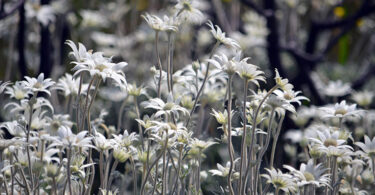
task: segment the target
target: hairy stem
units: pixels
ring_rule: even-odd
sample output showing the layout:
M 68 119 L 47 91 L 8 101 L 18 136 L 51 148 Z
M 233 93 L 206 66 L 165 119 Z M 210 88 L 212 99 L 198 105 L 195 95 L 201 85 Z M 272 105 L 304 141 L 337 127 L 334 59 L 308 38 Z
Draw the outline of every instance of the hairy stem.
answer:
M 162 67 L 160 57 L 158 46 L 159 38 L 159 31 L 156 31 L 155 34 L 155 48 L 157 56 L 159 71 L 159 78 L 157 92 L 157 97 L 160 98 L 161 96 L 161 90 L 162 74 Z
M 272 149 L 271 153 L 270 162 L 270 167 L 273 168 L 274 160 L 275 152 L 278 139 L 278 138 L 280 134 L 282 124 L 285 118 L 285 115 L 286 114 L 282 115 L 279 123 L 277 129 L 276 133 L 273 139 Z
M 230 166 L 227 180 L 229 189 L 230 195 L 234 195 L 234 192 L 232 184 L 232 176 L 234 164 L 234 157 L 232 141 L 231 130 L 231 122 L 232 98 L 232 92 L 231 88 L 232 82 L 232 75 L 229 75 L 228 82 L 228 103 L 227 107 L 228 121 L 228 125 L 227 129 L 228 133 L 227 137 L 228 141 L 228 149 L 230 160 Z
M 201 87 L 200 87 L 196 96 L 194 102 L 192 109 L 190 112 L 190 114 L 185 126 L 188 127 L 191 119 L 191 117 L 194 112 L 198 101 L 201 94 L 203 90 L 209 74 L 210 62 L 209 63 L 208 61 L 207 66 L 204 79 L 203 80 Z M 210 57 L 211 59 L 215 51 L 220 44 L 220 42 L 216 42 L 216 43 L 213 48 L 210 55 Z
M 248 87 L 248 80 L 246 79 L 244 79 L 244 88 L 243 111 L 243 130 L 241 146 L 241 151 L 240 168 L 239 187 L 241 195 L 242 193 L 243 192 L 245 187 L 243 181 L 242 181 L 244 176 L 243 171 L 246 166 L 246 153 L 247 155 L 246 138 L 247 134 L 246 127 L 247 123 L 246 112 L 246 103 Z

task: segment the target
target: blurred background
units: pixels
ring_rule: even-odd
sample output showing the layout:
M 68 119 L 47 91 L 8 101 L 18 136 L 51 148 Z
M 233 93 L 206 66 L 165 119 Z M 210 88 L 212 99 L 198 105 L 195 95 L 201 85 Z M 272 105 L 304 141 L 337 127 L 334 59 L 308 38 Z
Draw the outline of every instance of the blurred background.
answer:
M 375 54 L 374 50 L 375 42 L 375 0 L 195 0 L 193 5 L 204 13 L 204 17 L 198 18 L 192 23 L 181 27 L 175 37 L 174 54 L 174 62 L 175 70 L 182 68 L 196 60 L 203 59 L 209 52 L 214 41 L 205 22 L 209 20 L 216 24 L 231 37 L 238 41 L 242 47 L 244 56 L 251 57 L 250 62 L 261 67 L 268 77 L 274 77 L 274 68 L 278 69 L 282 77 L 288 78 L 293 85 L 312 101 L 304 106 L 330 104 L 347 98 L 355 91 L 375 91 Z M 177 0 L 24 0 L 0 0 L 0 80 L 7 81 L 22 80 L 24 76 L 37 76 L 40 72 L 56 80 L 66 72 L 71 73 L 72 64 L 70 64 L 69 48 L 65 43 L 67 39 L 83 43 L 87 49 L 104 52 L 105 56 L 113 56 L 114 61 L 125 61 L 129 63 L 126 69 L 127 82 L 139 85 L 150 77 L 150 67 L 156 64 L 156 58 L 154 50 L 154 34 L 141 17 L 146 12 L 159 15 L 168 14 L 177 2 Z M 102 89 L 97 109 L 98 114 L 104 107 L 110 114 L 105 118 L 108 124 L 115 125 L 117 117 L 116 112 L 124 97 L 122 92 Z M 292 158 L 282 158 L 286 151 L 293 155 L 293 148 L 286 148 L 279 147 L 277 152 L 278 166 L 289 161 L 296 161 Z M 135 129 L 134 112 L 130 108 L 125 115 L 124 128 Z M 289 117 L 285 123 L 283 131 L 301 127 L 299 121 Z M 215 137 L 220 137 L 213 120 L 209 120 L 207 127 L 208 133 Z M 166 35 L 161 34 L 161 56 L 165 56 L 167 41 Z M 208 98 L 205 110 L 210 110 L 219 100 Z M 220 161 L 220 155 L 207 158 L 214 164 Z M 234 83 L 234 87 L 238 91 L 242 88 L 241 84 Z M 209 111 L 206 111 L 206 119 L 210 118 Z M 374 106 L 371 102 L 367 109 Z M 282 139 L 280 145 L 287 141 Z M 103 100 L 111 100 L 111 104 Z M 273 81 L 269 80 L 269 87 Z M 3 95 L 0 100 L 5 100 Z

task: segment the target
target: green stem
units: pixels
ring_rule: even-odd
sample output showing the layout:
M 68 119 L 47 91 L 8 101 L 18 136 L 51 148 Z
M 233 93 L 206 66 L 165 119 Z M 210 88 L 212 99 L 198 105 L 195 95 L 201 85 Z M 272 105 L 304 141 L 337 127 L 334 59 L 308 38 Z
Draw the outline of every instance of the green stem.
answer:
M 166 131 L 166 139 L 164 144 L 165 144 L 164 148 L 166 148 L 163 152 L 163 169 L 162 178 L 163 176 L 162 181 L 163 181 L 162 188 L 162 195 L 165 195 L 166 194 L 167 186 L 167 181 L 166 177 L 167 173 L 165 172 L 167 172 L 166 168 L 167 168 L 166 158 L 166 154 L 168 142 L 169 135 L 168 137 L 168 131 Z
M 188 119 L 185 126 L 188 127 L 191 119 L 191 117 L 195 110 L 197 103 L 202 92 L 204 88 L 206 82 L 208 78 L 210 65 L 210 61 L 209 63 L 208 61 L 207 66 L 204 79 L 203 80 L 202 84 L 195 98 L 193 106 Z M 220 44 L 220 42 L 216 42 L 216 43 L 211 51 L 210 57 L 211 59 L 215 51 Z
M 271 168 L 273 168 L 274 160 L 275 152 L 278 139 L 279 135 L 280 135 L 281 127 L 285 117 L 285 113 L 283 116 L 282 114 L 280 121 L 278 125 L 277 131 L 274 137 L 273 142 L 271 154 L 270 163 Z
M 161 63 L 160 56 L 158 48 L 159 35 L 159 31 L 155 31 L 155 46 L 157 57 L 159 69 L 159 78 L 157 92 L 157 97 L 160 98 L 161 98 L 161 90 L 162 74 L 162 67 Z
M 246 160 L 245 162 L 247 152 L 246 141 L 247 132 L 246 129 L 247 122 L 246 113 L 246 103 L 248 87 L 248 81 L 246 78 L 244 81 L 244 90 L 243 109 L 243 130 L 241 146 L 241 150 L 240 169 L 240 175 L 239 180 L 240 194 L 241 194 L 245 193 L 243 192 L 245 187 L 243 181 L 242 181 L 244 176 L 243 171 L 244 167 L 246 167 Z
M 234 157 L 232 141 L 231 130 L 231 122 L 232 98 L 232 91 L 231 87 L 232 83 L 232 75 L 229 75 L 228 82 L 228 103 L 227 107 L 228 121 L 227 133 L 228 145 L 228 149 L 230 160 L 230 166 L 227 180 L 229 189 L 230 195 L 234 195 L 234 192 L 232 184 L 232 176 L 234 164 Z

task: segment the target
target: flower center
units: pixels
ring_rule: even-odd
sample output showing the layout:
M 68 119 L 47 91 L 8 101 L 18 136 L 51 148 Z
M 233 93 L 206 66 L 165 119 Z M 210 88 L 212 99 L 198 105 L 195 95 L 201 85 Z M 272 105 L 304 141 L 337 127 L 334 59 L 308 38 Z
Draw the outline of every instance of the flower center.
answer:
M 103 70 L 107 68 L 105 65 L 101 64 L 96 66 L 95 65 L 95 69 L 100 70 L 98 71 L 103 72 Z
M 170 102 L 168 102 L 168 104 L 167 102 L 163 108 L 165 110 L 171 110 L 173 108 L 174 104 Z
M 42 88 L 42 83 L 38 82 L 36 82 L 33 87 L 38 89 Z
M 329 138 L 330 139 L 326 139 L 324 142 L 324 145 L 327 147 L 332 146 L 336 147 L 337 145 L 337 141 L 335 139 Z
M 303 174 L 305 177 L 307 182 L 308 181 L 314 181 L 315 179 L 314 175 L 308 172 L 304 172 Z
M 337 108 L 334 114 L 337 115 L 344 115 L 348 112 L 346 111 L 348 110 L 341 108 L 338 109 Z

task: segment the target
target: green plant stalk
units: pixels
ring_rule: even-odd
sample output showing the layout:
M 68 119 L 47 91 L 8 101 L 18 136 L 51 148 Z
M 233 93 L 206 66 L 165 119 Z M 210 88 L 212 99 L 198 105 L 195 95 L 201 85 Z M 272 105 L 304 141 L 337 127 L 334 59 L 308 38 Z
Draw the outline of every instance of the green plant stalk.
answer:
M 29 102 L 29 107 L 30 109 L 29 114 L 29 118 L 27 132 L 27 136 L 26 140 L 27 144 L 27 154 L 29 175 L 31 184 L 31 186 L 30 190 L 34 191 L 34 183 L 32 170 L 32 166 L 31 161 L 29 141 L 30 137 L 31 127 L 32 122 L 33 108 L 34 101 L 36 101 L 36 99 L 37 93 L 35 93 L 31 100 Z
M 245 161 L 247 152 L 246 141 L 246 127 L 247 123 L 246 112 L 246 103 L 248 87 L 248 81 L 246 78 L 244 81 L 244 90 L 243 109 L 243 130 L 241 146 L 241 154 L 240 165 L 240 169 L 239 186 L 238 184 L 240 191 L 241 195 L 243 190 L 244 190 L 244 184 L 242 180 L 243 180 L 244 175 L 243 172 L 245 166 L 246 168 L 246 163 Z
M 80 75 L 80 79 L 78 91 L 76 103 L 76 124 L 78 129 L 80 127 L 79 120 L 79 113 L 81 108 L 80 101 L 80 96 L 82 88 L 83 80 L 83 74 L 81 71 Z M 88 89 L 89 91 L 89 88 Z
M 262 106 L 265 101 L 272 93 L 275 90 L 280 86 L 276 85 L 270 89 L 266 95 L 261 101 L 259 104 L 253 117 L 253 124 L 255 124 L 255 125 L 252 126 L 251 135 L 251 139 L 249 153 L 250 153 L 249 156 L 251 156 L 253 151 L 255 136 L 256 125 L 256 121 L 257 117 Z M 243 190 L 242 192 L 244 192 Z
M 94 76 L 91 80 L 88 86 L 86 97 L 86 100 L 84 108 L 82 117 L 81 122 L 79 127 L 78 132 L 82 131 L 84 125 L 84 121 L 86 117 L 85 117 L 87 110 L 87 109 L 89 102 L 89 98 L 91 87 L 96 77 L 96 75 L 94 75 Z M 96 88 L 95 90 L 97 90 Z
M 167 172 L 166 167 L 167 169 L 166 158 L 166 153 L 168 146 L 168 137 L 169 139 L 168 133 L 168 129 L 166 132 L 166 139 L 164 145 L 165 143 L 165 150 L 163 150 L 163 165 L 162 182 L 163 182 L 162 185 L 162 195 L 165 195 L 166 194 L 167 186 L 167 182 L 168 182 L 166 177 L 167 173 L 165 172 Z
M 134 159 L 131 157 L 130 156 L 130 160 L 133 167 L 133 180 L 134 180 L 133 184 L 134 188 L 133 186 L 134 190 L 133 188 L 134 192 L 133 191 L 134 195 L 137 195 L 137 177 L 136 173 L 137 175 L 136 169 L 135 162 L 134 164 Z
M 150 173 L 152 169 L 160 158 L 162 157 L 164 152 L 165 152 L 166 148 L 166 144 L 165 146 L 161 152 L 157 157 L 153 163 L 149 167 L 146 173 L 146 176 L 141 186 L 141 190 L 140 194 L 142 195 L 144 194 L 144 190 L 145 186 L 147 180 L 150 175 Z
M 158 175 L 158 168 L 159 164 L 160 163 L 156 162 L 155 175 L 154 181 L 153 184 L 152 195 L 154 195 L 156 188 L 157 179 Z
M 267 131 L 266 143 L 265 144 L 260 152 L 255 166 L 256 166 L 255 173 L 255 181 L 250 181 L 254 183 L 254 192 L 256 192 L 257 184 L 258 181 L 257 180 L 259 173 L 259 171 L 262 159 L 264 157 L 265 153 L 266 152 L 269 145 L 272 132 L 272 124 L 274 119 L 275 109 L 276 108 L 272 108 L 271 112 L 270 119 Z M 250 167 L 251 166 L 247 167 L 250 168 Z M 281 127 L 280 123 L 279 124 Z
M 138 120 L 141 120 L 140 112 L 139 110 L 137 98 L 135 95 L 133 98 L 134 102 L 135 110 Z M 138 123 L 137 122 L 138 126 L 138 129 L 142 145 L 142 149 L 144 149 L 144 144 L 143 131 L 142 126 Z
M 11 195 L 15 194 L 14 193 L 14 179 L 15 175 L 14 171 L 14 167 L 12 165 L 11 170 Z M 13 165 L 13 155 L 11 155 L 10 158 L 10 164 Z
M 234 164 L 234 158 L 232 141 L 231 130 L 231 122 L 232 98 L 232 91 L 231 87 L 232 83 L 232 75 L 229 75 L 228 80 L 228 103 L 227 107 L 228 119 L 228 125 L 227 130 L 228 134 L 227 136 L 228 142 L 228 149 L 230 160 L 230 166 L 228 175 L 227 179 L 230 195 L 234 195 L 234 192 L 232 184 L 232 176 Z
M 171 32 L 167 32 L 168 41 L 167 48 L 168 48 L 167 51 L 168 51 L 167 56 L 167 76 L 168 92 L 170 93 L 172 92 L 171 81 L 171 75 L 172 77 L 171 70 L 171 56 L 170 58 L 171 50 Z
M 9 195 L 9 191 L 8 186 L 6 179 L 6 177 L 4 177 L 3 180 L 3 182 L 5 190 L 6 195 Z
M 21 164 L 19 169 L 21 173 L 22 178 L 24 181 L 25 182 L 25 186 L 26 194 L 30 195 L 31 194 L 31 190 L 28 182 L 27 181 L 23 168 L 21 166 Z M 17 162 L 18 163 L 19 163 L 19 159 L 18 158 L 16 155 L 17 154 L 13 154 Z
M 71 163 L 71 147 L 69 144 L 68 151 L 67 150 L 68 154 L 66 155 L 68 155 L 67 170 L 68 183 L 69 191 L 70 195 L 72 195 L 72 191 L 71 180 L 71 171 L 70 167 Z
M 53 182 L 52 188 L 53 193 L 54 191 L 54 195 L 58 195 L 57 190 L 57 185 L 56 180 L 54 175 L 52 178 L 52 184 Z
M 113 173 L 115 169 L 116 169 L 118 164 L 118 160 L 116 158 L 113 164 L 110 172 L 109 173 L 109 179 L 108 183 L 107 190 L 109 190 L 111 186 L 113 178 Z
M 278 126 L 277 131 L 273 139 L 272 149 L 271 153 L 270 164 L 271 168 L 273 168 L 274 160 L 275 152 L 278 139 L 279 136 L 281 131 L 281 127 L 283 122 L 285 118 L 285 114 L 283 115 L 282 115 Z
M 335 185 L 336 181 L 337 165 L 337 157 L 333 156 L 331 160 L 332 160 L 332 176 L 331 185 L 332 187 L 331 194 L 335 195 L 333 194 L 335 194 L 335 189 L 336 189 L 334 185 Z
M 208 78 L 208 75 L 210 66 L 210 62 L 208 62 L 207 65 L 207 69 L 205 73 L 205 77 L 204 78 L 201 86 L 198 91 L 196 98 L 195 98 L 192 110 L 191 109 L 190 114 L 185 126 L 188 127 L 191 119 L 191 117 L 195 110 L 197 103 L 202 92 L 204 88 L 206 82 Z M 220 44 L 221 43 L 217 41 L 214 46 L 212 50 L 211 51 L 209 59 L 210 57 L 211 59 L 215 51 Z
M 103 151 L 100 151 L 99 158 L 99 166 L 100 182 L 100 188 L 104 189 L 104 174 L 103 176 L 104 172 L 103 168 L 104 158 Z
M 119 132 L 121 130 L 122 122 L 123 112 L 126 105 L 127 99 L 128 101 L 129 96 L 126 96 L 126 97 L 123 101 L 120 107 L 119 114 L 117 121 L 117 126 Z
M 159 31 L 155 31 L 155 48 L 157 56 L 159 71 L 159 78 L 157 92 L 157 97 L 160 98 L 161 98 L 161 90 L 162 74 L 162 67 L 160 57 L 158 46 L 159 36 Z
M 183 147 L 181 146 L 177 149 L 179 150 L 178 165 L 176 176 L 175 181 L 173 187 L 173 189 L 172 194 L 175 194 L 176 189 L 178 185 L 179 176 L 181 171 L 182 157 L 182 151 Z
M 199 150 L 198 161 L 197 174 L 196 189 L 196 193 L 199 194 L 201 193 L 199 193 L 200 191 L 200 178 L 201 162 L 201 158 L 202 152 L 203 151 Z

